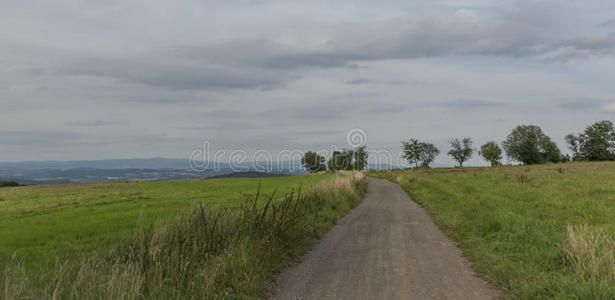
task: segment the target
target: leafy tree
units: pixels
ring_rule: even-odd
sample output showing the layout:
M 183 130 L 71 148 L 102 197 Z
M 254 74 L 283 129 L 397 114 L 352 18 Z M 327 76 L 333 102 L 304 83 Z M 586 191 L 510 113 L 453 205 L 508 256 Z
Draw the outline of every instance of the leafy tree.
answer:
M 473 141 L 469 138 L 465 138 L 461 141 L 456 138 L 450 141 L 452 149 L 448 153 L 453 159 L 459 163 L 459 167 L 463 167 L 463 162 L 467 161 L 472 156 L 473 152 L 472 145 Z
M 421 160 L 422 148 L 422 144 L 418 139 L 414 139 L 410 138 L 408 142 L 402 142 L 403 157 L 407 160 L 409 164 L 414 164 L 417 169 Z
M 565 138 L 567 143 L 569 144 L 569 148 L 573 153 L 573 155 L 572 159 L 575 160 L 582 160 L 581 150 L 580 148 L 581 140 L 580 136 L 581 134 L 577 136 L 573 134 L 568 134 Z
M 353 150 L 346 149 L 342 151 L 334 151 L 331 158 L 328 163 L 329 170 L 351 170 L 353 166 L 352 161 L 354 154 Z
M 491 166 L 495 166 L 500 164 L 500 160 L 502 159 L 502 151 L 501 149 L 495 141 L 489 141 L 481 146 L 479 153 L 486 161 L 490 162 Z
M 407 142 L 402 142 L 402 146 L 403 156 L 410 164 L 414 164 L 418 168 L 420 166 L 428 168 L 430 163 L 432 163 L 439 154 L 440 152 L 434 144 L 423 142 L 421 142 L 416 139 L 411 139 Z
M 560 151 L 554 142 L 547 136 L 543 133 L 540 127 L 533 125 L 521 125 L 514 128 L 502 144 L 507 156 L 512 159 L 523 163 L 524 164 L 539 164 L 547 162 L 561 162 L 561 155 Z
M 304 167 L 309 171 L 307 172 L 313 173 L 326 170 L 326 167 L 324 163 L 326 158 L 322 156 L 316 153 L 317 152 L 307 151 L 301 159 L 301 162 Z
M 440 153 L 440 151 L 434 144 L 430 143 L 422 143 L 422 151 L 421 160 L 422 164 L 421 166 L 425 168 L 429 168 L 429 166 L 435 159 Z
M 574 160 L 587 160 L 592 161 L 615 160 L 615 128 L 612 122 L 605 120 L 603 121 L 595 122 L 595 123 L 587 127 L 583 133 L 577 135 L 571 134 L 565 137 L 572 151 Z
M 328 169 L 333 171 L 336 170 L 342 170 L 343 168 L 343 158 L 341 152 L 337 151 L 332 152 L 332 156 L 329 160 L 327 164 L 328 165 Z
M 354 158 L 353 169 L 358 170 L 364 170 L 367 165 L 368 154 L 366 150 L 365 151 L 366 146 L 361 146 L 363 147 L 359 147 L 354 150 Z

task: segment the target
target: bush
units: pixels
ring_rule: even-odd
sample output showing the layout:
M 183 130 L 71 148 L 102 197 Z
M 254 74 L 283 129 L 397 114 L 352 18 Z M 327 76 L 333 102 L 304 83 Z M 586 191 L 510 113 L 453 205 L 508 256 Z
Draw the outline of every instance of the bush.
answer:
M 0 187 L 10 187 L 21 186 L 20 184 L 14 181 L 0 181 Z

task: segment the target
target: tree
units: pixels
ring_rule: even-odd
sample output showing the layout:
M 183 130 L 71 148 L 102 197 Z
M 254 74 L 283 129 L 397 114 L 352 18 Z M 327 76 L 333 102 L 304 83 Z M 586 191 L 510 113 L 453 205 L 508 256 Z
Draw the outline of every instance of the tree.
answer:
M 479 153 L 486 161 L 490 162 L 491 166 L 495 166 L 500 164 L 500 160 L 502 159 L 502 151 L 501 149 L 495 141 L 489 141 L 481 146 Z
M 459 163 L 459 167 L 463 167 L 463 162 L 467 161 L 472 155 L 474 150 L 472 148 L 472 142 L 471 138 L 465 138 L 461 141 L 456 138 L 450 141 L 452 149 L 448 153 L 453 159 Z
M 417 140 L 419 139 L 409 139 L 409 142 L 402 142 L 403 157 L 407 160 L 409 164 L 414 164 L 417 169 L 421 161 L 422 143 Z
M 439 154 L 440 152 L 435 145 L 429 143 L 421 142 L 416 139 L 411 139 L 407 142 L 402 142 L 402 146 L 403 156 L 410 164 L 414 164 L 417 169 L 420 166 L 428 168 L 430 163 L 432 163 Z
M 547 162 L 561 162 L 561 154 L 559 149 L 551 139 L 543 133 L 540 127 L 533 125 L 521 125 L 514 128 L 502 144 L 507 156 L 513 160 L 521 162 L 524 164 L 539 164 Z
M 332 152 L 332 156 L 329 160 L 327 164 L 328 164 L 328 169 L 333 171 L 338 170 L 342 170 L 343 168 L 343 158 L 341 152 L 337 151 Z
M 583 133 L 577 135 L 571 134 L 567 135 L 566 139 L 573 154 L 573 160 L 580 160 L 598 161 L 607 160 L 615 160 L 615 128 L 612 122 L 605 120 L 604 121 L 595 122 L 595 123 L 587 127 Z
M 565 138 L 567 143 L 569 144 L 569 149 L 573 152 L 573 156 L 572 159 L 575 160 L 582 160 L 582 157 L 580 147 L 581 139 L 580 137 L 573 134 L 568 134 Z
M 429 166 L 435 159 L 440 153 L 440 151 L 434 144 L 430 143 L 422 143 L 422 150 L 421 161 L 422 165 L 420 165 L 424 168 L 429 168 Z
M 341 151 L 334 151 L 331 158 L 328 163 L 329 170 L 351 170 L 353 166 L 352 161 L 354 155 L 354 151 L 349 149 Z
M 307 172 L 313 173 L 326 170 L 326 167 L 324 163 L 326 158 L 322 156 L 317 154 L 316 152 L 309 151 L 304 154 L 304 155 L 301 159 L 301 164 L 309 171 Z
M 357 148 L 354 150 L 354 158 L 353 169 L 358 170 L 364 170 L 367 165 L 367 160 L 369 155 L 366 150 L 365 151 L 366 146 L 362 146 Z

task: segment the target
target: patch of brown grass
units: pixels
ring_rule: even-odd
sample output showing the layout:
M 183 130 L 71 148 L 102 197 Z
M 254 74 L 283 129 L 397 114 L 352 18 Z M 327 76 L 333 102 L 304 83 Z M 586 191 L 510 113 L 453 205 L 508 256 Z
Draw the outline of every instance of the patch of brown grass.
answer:
M 602 282 L 615 283 L 615 240 L 610 236 L 600 227 L 593 227 L 586 224 L 574 225 L 567 225 L 567 240 L 565 246 L 565 254 L 577 275 L 587 280 L 592 280 L 598 282 Z

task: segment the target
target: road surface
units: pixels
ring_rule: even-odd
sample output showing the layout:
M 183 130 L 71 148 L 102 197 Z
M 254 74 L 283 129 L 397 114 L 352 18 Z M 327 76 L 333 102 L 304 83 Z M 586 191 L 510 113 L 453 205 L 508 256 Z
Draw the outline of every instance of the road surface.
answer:
M 368 190 L 363 202 L 346 216 L 307 254 L 302 263 L 287 270 L 280 274 L 277 281 L 277 292 L 272 299 L 477 299 L 496 299 L 498 294 L 481 279 L 474 275 L 467 260 L 461 256 L 461 252 L 452 241 L 445 236 L 421 207 L 410 199 L 400 186 L 381 179 L 368 178 Z

